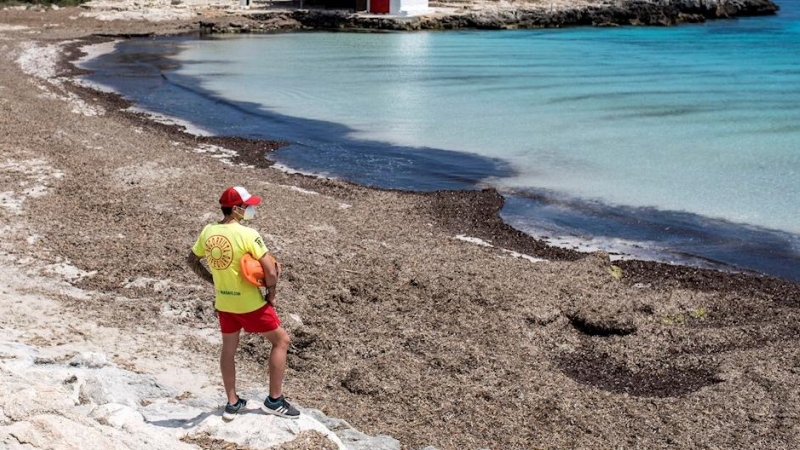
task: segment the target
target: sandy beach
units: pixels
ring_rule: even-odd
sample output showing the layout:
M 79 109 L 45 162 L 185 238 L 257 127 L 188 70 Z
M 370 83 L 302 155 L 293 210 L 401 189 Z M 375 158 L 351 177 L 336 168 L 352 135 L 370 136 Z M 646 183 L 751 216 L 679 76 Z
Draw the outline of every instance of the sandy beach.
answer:
M 74 82 L 82 47 L 135 35 L 183 33 L 198 29 L 199 21 L 232 20 L 223 10 L 184 11 L 155 22 L 132 17 L 111 21 L 81 15 L 86 9 L 0 10 L 0 258 L 4 263 L 0 269 L 0 381 L 11 394 L 0 399 L 0 448 L 78 448 L 90 441 L 99 448 L 144 448 L 158 441 L 150 419 L 138 428 L 95 415 L 113 401 L 92 395 L 76 397 L 75 404 L 51 401 L 72 396 L 68 382 L 49 383 L 41 364 L 96 369 L 80 355 L 104 355 L 102 366 L 150 377 L 175 391 L 165 403 L 219 413 L 206 399 L 225 403 L 217 364 L 220 342 L 211 289 L 185 268 L 184 259 L 203 224 L 219 219 L 218 196 L 226 186 L 241 185 L 267 200 L 252 223 L 285 268 L 278 292 L 278 312 L 293 338 L 284 392 L 299 405 L 343 420 L 370 436 L 391 435 L 403 449 L 662 448 L 787 449 L 800 448 L 800 285 L 759 275 L 726 273 L 640 261 L 611 262 L 605 253 L 585 254 L 544 245 L 504 224 L 497 215 L 503 199 L 494 191 L 418 193 L 370 189 L 342 181 L 308 177 L 271 168 L 262 155 L 279 143 L 232 138 L 198 137 L 127 110 L 130 105 L 114 95 L 93 91 Z M 238 355 L 240 384 L 246 392 L 263 393 L 268 346 L 260 338 L 246 337 Z M 188 448 L 260 448 L 207 428 L 178 442 Z M 332 443 L 321 432 L 303 432 L 281 449 L 324 448 Z M 83 441 L 70 442 L 65 430 L 76 424 L 94 431 Z M 148 418 L 151 400 L 141 394 L 127 409 Z M 33 351 L 43 356 L 24 367 L 22 355 Z

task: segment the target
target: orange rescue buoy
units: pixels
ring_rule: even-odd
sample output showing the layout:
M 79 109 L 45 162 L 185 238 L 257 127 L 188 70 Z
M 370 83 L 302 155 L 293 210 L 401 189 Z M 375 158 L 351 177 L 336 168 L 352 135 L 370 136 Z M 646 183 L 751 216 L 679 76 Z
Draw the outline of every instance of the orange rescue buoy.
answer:
M 259 261 L 255 259 L 248 253 L 245 253 L 240 260 L 240 269 L 243 278 L 252 284 L 259 287 L 265 287 L 265 279 L 264 271 Z M 278 270 L 278 263 L 272 255 L 268 254 L 266 255 L 276 266 L 276 270 Z

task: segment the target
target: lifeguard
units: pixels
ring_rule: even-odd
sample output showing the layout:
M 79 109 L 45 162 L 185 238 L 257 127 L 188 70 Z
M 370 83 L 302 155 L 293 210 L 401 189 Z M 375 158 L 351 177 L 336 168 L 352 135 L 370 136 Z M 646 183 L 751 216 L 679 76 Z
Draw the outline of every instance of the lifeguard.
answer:
M 262 406 L 262 411 L 288 418 L 298 418 L 300 413 L 282 396 L 282 384 L 285 372 L 287 352 L 290 340 L 275 311 L 276 301 L 276 286 L 280 273 L 280 267 L 269 254 L 257 230 L 241 225 L 241 221 L 252 220 L 255 216 L 255 206 L 261 202 L 261 198 L 252 195 L 242 187 L 230 187 L 223 192 L 219 201 L 224 216 L 222 221 L 205 226 L 189 254 L 187 261 L 197 275 L 214 285 L 216 293 L 215 307 L 217 311 L 222 335 L 222 350 L 220 364 L 224 386 L 228 400 L 222 419 L 231 420 L 246 406 L 246 401 L 237 395 L 235 383 L 235 355 L 239 342 L 240 332 L 259 333 L 266 337 L 272 345 L 269 360 L 269 393 Z M 260 266 L 261 274 L 253 279 L 260 280 L 267 289 L 266 300 L 257 285 L 249 282 L 241 275 L 246 269 L 253 277 L 257 271 L 247 264 L 245 269 L 241 263 L 244 255 Z M 210 272 L 200 263 L 204 257 L 207 262 Z

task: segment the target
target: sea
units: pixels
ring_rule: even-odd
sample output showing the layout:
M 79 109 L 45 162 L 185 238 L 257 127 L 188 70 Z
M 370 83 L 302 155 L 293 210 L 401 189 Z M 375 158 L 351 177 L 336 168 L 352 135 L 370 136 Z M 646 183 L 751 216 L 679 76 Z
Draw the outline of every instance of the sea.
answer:
M 283 168 L 385 188 L 421 191 L 495 188 L 506 198 L 501 217 L 514 227 L 556 245 L 583 250 L 605 249 L 615 259 L 636 258 L 738 271 L 752 271 L 800 282 L 800 0 L 783 0 L 778 15 L 713 21 L 672 27 L 573 28 L 501 31 L 436 31 L 371 33 L 311 32 L 258 35 L 183 36 L 124 40 L 81 64 L 94 72 L 85 81 L 122 94 L 141 110 L 187 123 L 197 133 L 287 141 L 288 145 L 266 156 Z

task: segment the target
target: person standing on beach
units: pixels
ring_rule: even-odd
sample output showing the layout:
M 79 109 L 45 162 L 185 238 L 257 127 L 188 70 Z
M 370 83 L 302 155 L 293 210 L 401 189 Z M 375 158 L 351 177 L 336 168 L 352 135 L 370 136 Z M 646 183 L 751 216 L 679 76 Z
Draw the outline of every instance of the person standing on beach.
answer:
M 243 328 L 245 332 L 262 334 L 272 345 L 269 360 L 269 394 L 261 407 L 265 412 L 292 419 L 299 417 L 299 412 L 282 396 L 282 384 L 285 372 L 287 353 L 290 341 L 289 335 L 280 325 L 280 321 L 275 311 L 276 301 L 276 287 L 280 269 L 269 256 L 266 246 L 256 230 L 242 225 L 241 222 L 254 219 L 255 207 L 262 199 L 252 195 L 243 187 L 230 187 L 223 192 L 219 201 L 224 217 L 222 221 L 205 226 L 189 254 L 187 261 L 192 270 L 201 278 L 214 285 L 216 293 L 215 308 L 218 314 L 222 337 L 222 348 L 220 364 L 227 401 L 222 418 L 231 421 L 246 404 L 246 400 L 237 395 L 235 383 L 235 354 L 238 348 L 240 333 Z M 241 275 L 240 260 L 247 252 L 260 263 L 264 271 L 267 292 L 266 300 L 258 287 L 246 281 Z M 204 257 L 210 270 L 206 269 L 201 262 Z

